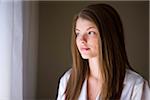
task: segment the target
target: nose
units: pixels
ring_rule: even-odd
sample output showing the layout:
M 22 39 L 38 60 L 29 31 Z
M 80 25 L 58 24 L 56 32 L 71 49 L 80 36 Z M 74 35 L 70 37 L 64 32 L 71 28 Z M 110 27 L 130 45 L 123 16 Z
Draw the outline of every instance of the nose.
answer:
M 86 43 L 87 41 L 87 35 L 85 34 L 83 34 L 80 38 L 81 43 Z

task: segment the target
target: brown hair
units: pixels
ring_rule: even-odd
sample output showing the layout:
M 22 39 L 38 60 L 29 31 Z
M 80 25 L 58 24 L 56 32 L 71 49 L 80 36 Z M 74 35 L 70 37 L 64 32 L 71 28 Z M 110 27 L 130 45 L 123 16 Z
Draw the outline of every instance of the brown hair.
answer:
M 125 72 L 126 68 L 131 68 L 128 61 L 125 49 L 123 28 L 121 20 L 117 12 L 110 6 L 106 4 L 94 4 L 88 6 L 81 10 L 77 16 L 75 17 L 73 27 L 71 48 L 72 52 L 72 58 L 73 62 L 71 74 L 69 79 L 68 82 L 65 93 L 66 97 L 66 100 L 77 100 L 80 94 L 82 87 L 84 81 L 89 71 L 88 60 L 82 58 L 77 48 L 76 43 L 76 36 L 75 32 L 76 22 L 79 17 L 82 18 L 89 20 L 95 23 L 99 31 L 100 35 L 101 51 L 100 49 L 102 60 L 103 65 L 99 68 L 101 72 L 104 83 L 103 85 L 102 83 L 102 89 L 101 94 L 100 96 L 101 100 L 115 99 L 119 99 L 121 95 L 123 87 L 123 83 L 125 75 Z

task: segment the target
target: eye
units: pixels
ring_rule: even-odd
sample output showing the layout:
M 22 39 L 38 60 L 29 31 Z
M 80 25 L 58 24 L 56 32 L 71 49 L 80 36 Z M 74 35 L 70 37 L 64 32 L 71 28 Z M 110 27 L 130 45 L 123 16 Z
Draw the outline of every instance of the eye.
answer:
M 97 34 L 93 31 L 88 32 L 89 35 L 93 35 Z
M 78 32 L 77 32 L 75 33 L 77 37 L 80 33 Z

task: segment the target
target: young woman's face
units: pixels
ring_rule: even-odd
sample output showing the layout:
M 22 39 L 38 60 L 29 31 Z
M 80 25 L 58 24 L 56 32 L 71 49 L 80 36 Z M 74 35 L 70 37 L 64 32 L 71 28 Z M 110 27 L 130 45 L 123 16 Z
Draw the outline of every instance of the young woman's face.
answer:
M 88 20 L 82 18 L 78 18 L 76 24 L 75 32 L 76 34 L 76 41 L 77 47 L 83 59 L 90 59 L 96 57 L 98 57 L 99 53 L 99 32 L 95 24 L 92 22 Z

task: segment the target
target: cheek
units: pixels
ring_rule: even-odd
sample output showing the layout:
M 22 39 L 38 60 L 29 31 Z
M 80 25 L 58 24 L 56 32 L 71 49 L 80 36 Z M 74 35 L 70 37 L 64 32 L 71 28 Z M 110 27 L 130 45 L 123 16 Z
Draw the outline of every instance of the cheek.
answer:
M 89 43 L 94 46 L 97 46 L 98 44 L 98 39 L 94 38 L 90 39 Z
M 90 43 L 94 50 L 97 50 L 95 51 L 99 50 L 99 43 L 97 39 L 93 39 L 95 40 L 90 41 Z
M 96 43 L 97 45 L 96 44 L 96 48 L 99 52 L 99 41 L 97 39 Z
M 79 42 L 77 38 L 76 40 L 76 45 L 78 49 L 79 47 Z

